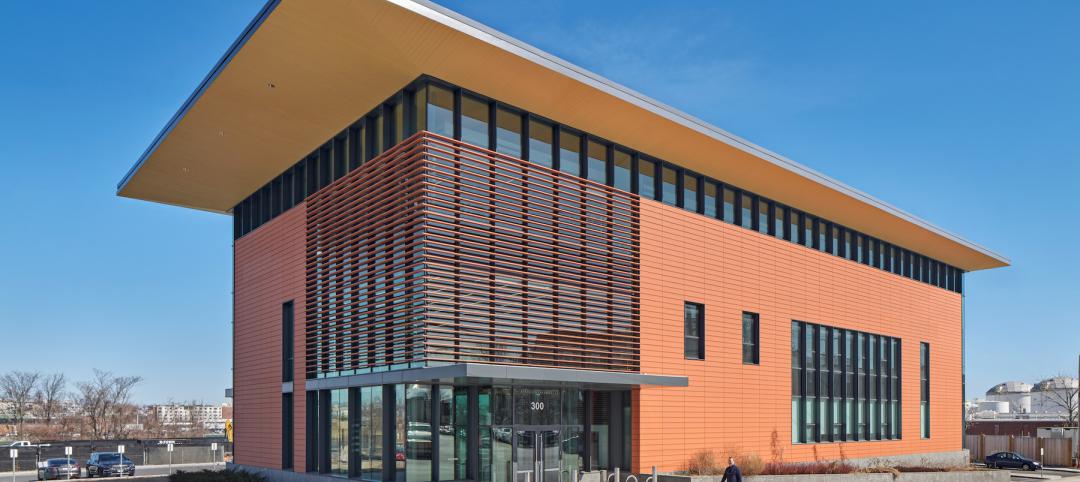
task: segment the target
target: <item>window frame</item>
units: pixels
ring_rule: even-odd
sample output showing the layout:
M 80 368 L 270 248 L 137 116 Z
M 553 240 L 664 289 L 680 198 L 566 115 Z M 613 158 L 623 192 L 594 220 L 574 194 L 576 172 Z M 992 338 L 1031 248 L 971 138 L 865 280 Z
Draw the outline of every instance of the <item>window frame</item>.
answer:
M 683 354 L 685 360 L 705 360 L 705 304 L 688 301 L 684 301 L 683 319 L 684 333 L 684 347 Z M 697 336 L 690 335 L 688 329 L 691 325 L 690 320 L 690 314 L 689 309 L 692 307 L 696 309 L 696 317 L 693 321 L 693 325 L 697 328 Z M 691 351 L 691 341 L 695 343 L 694 352 Z

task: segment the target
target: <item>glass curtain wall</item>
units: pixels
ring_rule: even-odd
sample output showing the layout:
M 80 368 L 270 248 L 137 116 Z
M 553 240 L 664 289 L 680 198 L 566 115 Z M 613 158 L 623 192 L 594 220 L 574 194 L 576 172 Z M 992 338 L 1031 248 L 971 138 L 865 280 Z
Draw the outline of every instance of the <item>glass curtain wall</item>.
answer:
M 432 454 L 431 407 L 432 403 L 431 385 L 410 384 L 405 386 L 405 407 L 406 417 L 405 435 L 406 439 L 405 454 L 406 461 L 405 470 L 407 482 L 425 482 L 431 480 L 432 466 Z
M 804 443 L 899 439 L 903 436 L 900 429 L 901 341 L 896 338 L 859 332 L 797 321 L 793 321 L 791 330 L 792 352 L 792 443 Z
M 330 441 L 329 446 L 330 474 L 335 476 L 348 477 L 349 459 L 349 389 L 330 390 L 330 411 L 329 415 L 330 429 L 329 437 Z

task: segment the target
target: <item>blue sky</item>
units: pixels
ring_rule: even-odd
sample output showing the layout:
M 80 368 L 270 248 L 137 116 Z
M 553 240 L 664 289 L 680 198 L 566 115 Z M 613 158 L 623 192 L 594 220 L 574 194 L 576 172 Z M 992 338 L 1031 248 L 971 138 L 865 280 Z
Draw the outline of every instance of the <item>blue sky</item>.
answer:
M 1080 32 L 1080 3 L 1072 2 L 752 2 L 550 2 L 473 0 L 441 2 L 446 6 L 811 167 L 1012 258 L 1014 266 L 967 276 L 968 394 L 973 397 L 1003 379 L 1033 380 L 1076 368 L 1080 344 L 1076 242 L 1080 237 L 1076 192 L 1080 179 Z M 228 217 L 115 197 L 114 186 L 261 6 L 261 1 L 189 2 L 8 2 L 0 8 L 0 161 L 4 170 L 0 201 L 7 207 L 0 240 L 0 371 L 15 368 L 66 372 L 72 380 L 87 379 L 94 367 L 146 378 L 135 394 L 140 401 L 191 400 L 219 401 L 230 379 L 231 225 Z

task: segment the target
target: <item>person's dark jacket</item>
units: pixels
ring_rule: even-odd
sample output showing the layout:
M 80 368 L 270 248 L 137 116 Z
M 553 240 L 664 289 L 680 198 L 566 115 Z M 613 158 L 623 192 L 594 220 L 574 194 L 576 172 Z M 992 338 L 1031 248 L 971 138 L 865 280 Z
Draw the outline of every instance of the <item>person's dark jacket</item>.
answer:
M 720 482 L 743 482 L 741 471 L 737 466 L 733 464 L 728 466 L 725 470 L 724 474 Z

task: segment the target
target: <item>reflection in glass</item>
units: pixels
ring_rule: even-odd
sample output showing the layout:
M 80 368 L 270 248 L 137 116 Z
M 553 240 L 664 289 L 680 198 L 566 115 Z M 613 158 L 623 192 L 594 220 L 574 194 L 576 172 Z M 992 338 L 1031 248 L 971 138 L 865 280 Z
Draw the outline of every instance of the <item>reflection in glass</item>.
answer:
M 748 229 L 752 229 L 754 219 L 752 214 L 753 202 L 751 195 L 744 193 L 740 195 L 740 225 Z
M 642 197 L 650 199 L 655 199 L 655 164 L 648 160 L 639 158 L 638 163 L 638 192 Z
M 607 146 L 591 139 L 587 142 L 587 178 L 600 183 L 607 184 L 607 173 L 606 168 L 607 150 Z
M 698 185 L 698 178 L 695 176 L 683 173 L 683 207 L 690 211 L 697 212 L 698 208 L 697 198 L 699 186 Z
M 767 201 L 759 199 L 757 205 L 758 227 L 758 231 L 762 233 L 767 234 L 769 230 L 769 220 L 770 206 Z
M 559 136 L 559 165 L 561 171 L 574 175 L 581 176 L 581 136 L 564 129 L 560 129 Z
M 614 176 L 613 183 L 614 187 L 628 192 L 631 191 L 631 169 L 632 167 L 630 154 L 617 149 L 614 152 L 614 167 L 613 171 Z
M 428 131 L 444 136 L 449 137 L 453 137 L 453 94 L 450 90 L 434 85 L 429 85 L 428 90 L 427 119 Z
M 662 201 L 667 204 L 673 205 L 677 205 L 677 172 L 670 167 L 664 166 L 662 169 Z
M 704 185 L 704 215 L 715 218 L 717 215 L 716 203 L 717 197 L 717 187 L 715 183 L 707 180 Z
M 431 387 L 427 385 L 408 384 L 405 391 L 406 430 L 406 482 L 428 482 L 431 478 L 432 443 L 431 420 Z
M 382 386 L 373 386 L 360 388 L 361 396 L 361 418 L 360 449 L 361 477 L 366 480 L 382 480 L 382 455 L 383 451 L 382 438 L 383 431 L 382 422 Z
M 395 432 L 395 446 L 394 450 L 395 458 L 395 480 L 398 482 L 404 482 L 406 473 L 406 424 L 405 401 L 405 387 L 402 383 L 394 386 L 395 393 L 394 395 L 395 405 L 394 410 Z
M 553 152 L 552 148 L 553 136 L 553 128 L 550 124 L 534 119 L 530 119 L 529 124 L 529 145 L 528 160 L 546 167 L 552 167 L 553 163 Z
M 499 107 L 496 112 L 496 151 L 517 158 L 521 158 L 522 136 L 522 118 L 520 113 L 507 109 L 503 107 Z
M 723 190 L 723 221 L 730 223 L 735 223 L 735 192 L 732 188 L 726 187 Z
M 486 149 L 489 147 L 488 117 L 488 103 L 467 95 L 462 95 L 461 100 L 462 113 L 461 122 L 461 141 Z
M 349 452 L 348 445 L 348 389 L 330 390 L 330 442 L 329 446 L 330 474 L 335 476 L 348 477 L 348 456 Z

